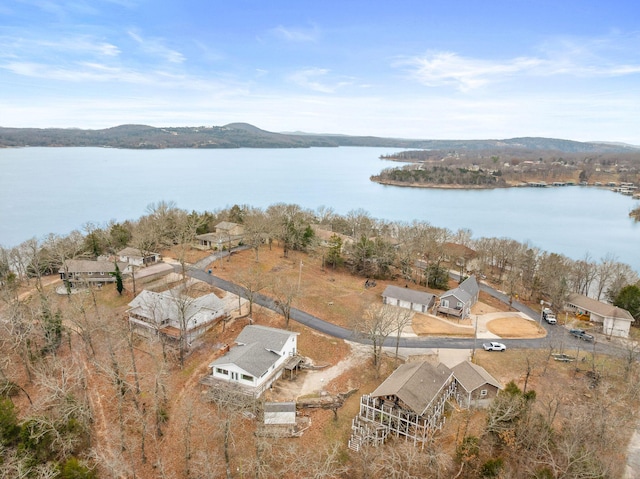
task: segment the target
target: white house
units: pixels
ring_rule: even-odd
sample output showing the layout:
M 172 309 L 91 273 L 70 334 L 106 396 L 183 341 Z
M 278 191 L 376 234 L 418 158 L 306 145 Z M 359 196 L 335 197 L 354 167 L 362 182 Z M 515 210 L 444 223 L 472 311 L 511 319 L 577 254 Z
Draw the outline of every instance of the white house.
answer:
M 634 320 L 633 316 L 626 310 L 606 303 L 601 302 L 583 295 L 574 293 L 569 296 L 566 306 L 567 310 L 577 313 L 589 314 L 590 321 L 603 324 L 603 333 L 608 336 L 628 337 L 631 324 Z
M 130 265 L 141 267 L 160 262 L 162 258 L 160 254 L 151 252 L 143 252 L 139 249 L 131 247 L 127 247 L 117 253 L 119 261 L 127 263 Z
M 423 313 L 427 312 L 435 304 L 435 297 L 433 294 L 424 292 L 417 291 L 392 285 L 388 285 L 382 294 L 384 304 L 402 307 L 403 308 Z
M 233 347 L 227 353 L 210 364 L 211 376 L 215 379 L 229 382 L 244 388 L 257 397 L 280 377 L 288 362 L 296 358 L 297 352 L 297 337 L 299 333 L 257 325 L 250 325 L 245 327 L 236 339 L 237 346 Z
M 187 341 L 192 341 L 201 335 L 218 322 L 227 316 L 224 307 L 224 302 L 214 294 L 210 294 L 197 298 L 193 298 L 170 291 L 160 293 L 144 290 L 129 304 L 128 314 L 130 324 L 141 334 L 149 337 L 161 334 L 168 338 L 177 340 L 181 339 L 182 331 L 186 334 Z

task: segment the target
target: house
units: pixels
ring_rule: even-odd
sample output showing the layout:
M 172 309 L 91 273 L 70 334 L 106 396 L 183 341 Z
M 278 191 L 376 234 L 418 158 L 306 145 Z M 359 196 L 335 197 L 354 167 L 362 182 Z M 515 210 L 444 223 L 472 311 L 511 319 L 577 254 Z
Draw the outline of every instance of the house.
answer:
M 230 349 L 227 353 L 210 364 L 211 373 L 210 377 L 215 380 L 236 386 L 245 393 L 258 397 L 280 377 L 285 369 L 290 369 L 298 365 L 300 359 L 297 355 L 297 337 L 299 333 L 257 325 L 247 325 L 236 339 L 237 346 Z
M 193 298 L 170 291 L 160 293 L 144 290 L 129 304 L 127 312 L 131 326 L 140 334 L 149 337 L 154 337 L 160 335 L 167 339 L 179 341 L 184 333 L 188 342 L 195 340 L 214 325 L 227 317 L 223 301 L 214 294 L 208 294 L 197 298 Z
M 236 223 L 224 221 L 216 224 L 214 232 L 198 235 L 196 236 L 197 246 L 200 249 L 230 249 L 241 244 L 245 235 L 244 230 L 244 226 Z
M 428 310 L 435 304 L 435 295 L 428 293 L 400 287 L 392 285 L 388 285 L 382 294 L 384 304 L 397 306 L 422 313 L 428 312 Z
M 97 286 L 102 286 L 103 284 L 116 282 L 115 271 L 115 262 L 111 261 L 104 261 L 68 259 L 64 261 L 63 265 L 58 271 L 62 280 L 71 287 L 92 285 Z M 118 263 L 119 270 L 124 273 L 127 266 L 127 263 Z
M 456 266 L 459 271 L 464 272 L 475 269 L 473 266 L 478 256 L 476 251 L 462 244 L 450 242 L 446 242 L 443 246 L 444 257 L 444 261 Z
M 502 385 L 482 367 L 468 361 L 463 361 L 452 368 L 453 375 L 457 383 L 456 399 L 459 405 L 464 408 L 477 407 L 487 407 L 497 395 L 500 390 L 503 389 Z
M 437 310 L 442 313 L 458 317 L 460 319 L 464 319 L 468 317 L 471 311 L 472 306 L 478 301 L 479 291 L 479 287 L 475 275 L 471 275 L 456 288 L 447 291 L 440 296 L 440 301 Z
M 406 363 L 397 368 L 383 383 L 370 394 L 361 396 L 359 415 L 352 421 L 352 433 L 349 443 L 349 448 L 358 451 L 363 444 L 381 445 L 390 434 L 403 437 L 423 446 L 436 431 L 441 429 L 445 420 L 444 413 L 446 403 L 454 398 L 462 408 L 487 406 L 502 388 L 499 382 L 482 368 L 467 361 L 460 363 L 451 369 L 442 363 L 436 364 L 426 361 L 416 361 Z
M 139 249 L 131 247 L 127 247 L 117 253 L 119 261 L 126 263 L 130 265 L 139 267 L 146 266 L 160 262 L 162 259 L 160 254 L 151 252 L 144 252 Z
M 353 238 L 350 236 L 335 232 L 329 229 L 324 228 L 322 225 L 314 224 L 311 227 L 316 237 L 319 241 L 321 247 L 328 248 L 333 244 L 331 242 L 334 235 L 342 241 L 341 248 L 341 254 L 347 245 L 352 245 L 354 242 Z
M 564 308 L 574 313 L 583 314 L 588 314 L 590 322 L 601 323 L 603 333 L 609 337 L 613 336 L 627 338 L 629 334 L 630 327 L 634 320 L 633 316 L 626 310 L 588 297 L 580 294 L 571 293 Z
M 349 448 L 358 451 L 363 444 L 381 445 L 385 441 L 388 435 L 393 434 L 423 445 L 444 423 L 444 412 L 447 401 L 455 396 L 456 384 L 452 371 L 442 363 L 434 365 L 426 361 L 407 362 L 400 366 L 379 386 L 369 395 L 362 395 L 359 415 L 352 421 L 352 433 L 349 443 Z

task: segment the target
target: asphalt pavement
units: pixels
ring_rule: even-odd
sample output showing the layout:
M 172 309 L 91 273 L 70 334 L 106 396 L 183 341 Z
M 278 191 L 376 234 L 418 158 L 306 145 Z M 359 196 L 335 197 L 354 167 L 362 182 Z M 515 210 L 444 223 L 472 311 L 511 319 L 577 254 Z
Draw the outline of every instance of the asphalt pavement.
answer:
M 560 324 L 550 325 L 543 321 L 539 322 L 546 330 L 548 335 L 544 338 L 526 339 L 500 339 L 508 348 L 525 349 L 552 347 L 556 350 L 571 349 L 579 349 L 594 352 L 618 355 L 623 355 L 625 351 L 624 345 L 605 339 L 604 335 L 598 335 L 595 342 L 587 343 L 570 335 L 567 329 Z M 481 346 L 481 340 L 476 338 L 422 337 L 414 337 L 402 336 L 398 345 L 403 348 L 422 349 L 472 349 Z M 357 335 L 354 331 L 335 325 L 296 308 L 291 308 L 290 319 L 330 336 L 364 344 L 371 344 L 371 340 Z M 241 286 L 223 279 L 209 272 L 204 270 L 208 265 L 229 253 L 223 252 L 214 254 L 188 269 L 187 274 L 196 279 L 201 280 L 218 288 L 248 299 L 247 290 Z M 509 305 L 509 297 L 504 293 L 495 289 L 484 283 L 479 282 L 479 288 L 483 291 Z M 541 315 L 520 301 L 512 301 L 511 307 L 535 320 Z M 254 303 L 274 311 L 278 312 L 273 299 L 261 294 L 254 294 Z M 395 347 L 397 339 L 389 336 L 385 341 L 384 347 Z M 457 275 L 452 273 L 453 279 L 459 279 Z

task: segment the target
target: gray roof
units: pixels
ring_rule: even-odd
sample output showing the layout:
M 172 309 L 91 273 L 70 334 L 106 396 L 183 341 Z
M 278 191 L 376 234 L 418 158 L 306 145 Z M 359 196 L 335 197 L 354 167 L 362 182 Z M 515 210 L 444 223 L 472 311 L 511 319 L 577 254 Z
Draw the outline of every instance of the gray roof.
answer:
M 453 375 L 461 386 L 468 392 L 471 392 L 486 384 L 489 384 L 499 389 L 502 389 L 502 385 L 482 367 L 467 361 L 463 361 L 452 368 Z
M 423 361 L 421 362 L 409 362 L 398 367 L 371 395 L 373 397 L 396 396 L 415 413 L 422 415 L 440 391 L 448 382 L 452 375 L 452 371 L 442 363 L 435 366 L 430 363 Z
M 122 256 L 134 258 L 143 258 L 143 255 L 141 250 L 137 248 L 130 247 L 126 247 L 117 253 L 118 256 Z M 158 253 L 152 252 L 146 252 L 144 257 L 148 257 L 158 255 Z
M 410 302 L 414 304 L 419 304 L 430 305 L 433 303 L 435 296 L 430 293 L 413 290 L 392 285 L 388 285 L 382 294 L 383 297 L 389 297 Z
M 479 292 L 479 288 L 476 280 L 475 275 L 471 275 L 465 280 L 456 288 L 447 291 L 441 295 L 441 297 L 454 296 L 463 303 L 468 303 L 472 298 L 477 297 Z
M 69 272 L 88 273 L 108 273 L 115 272 L 115 263 L 111 261 L 79 260 L 75 259 L 70 259 L 65 261 L 65 266 L 59 268 L 59 273 L 64 273 L 66 267 Z M 128 266 L 126 263 L 118 262 L 118 267 L 122 272 Z
M 273 412 L 296 412 L 296 402 L 264 402 L 264 413 Z
M 277 351 L 281 350 L 292 335 L 298 335 L 299 333 L 258 325 L 247 325 L 241 332 L 236 339 L 236 343 L 241 344 L 259 343 L 266 349 Z
M 568 302 L 569 303 L 588 312 L 592 312 L 600 316 L 610 318 L 632 321 L 634 321 L 633 317 L 627 310 L 605 303 L 596 300 L 580 294 L 573 293 L 569 295 Z
M 266 349 L 258 343 L 253 343 L 245 345 L 240 345 L 233 348 L 227 353 L 213 362 L 209 367 L 227 364 L 233 364 L 255 377 L 259 378 L 270 369 L 272 365 L 276 363 L 280 356 L 274 352 Z
M 196 298 L 173 294 L 169 291 L 158 293 L 147 290 L 143 290 L 140 294 L 129 303 L 130 312 L 154 322 L 159 323 L 165 320 L 178 324 L 184 313 L 187 329 L 191 329 L 199 324 L 205 323 L 224 315 L 224 302 L 213 293 Z
M 257 325 L 250 325 L 245 327 L 236 339 L 237 346 L 231 349 L 228 353 L 214 361 L 210 366 L 222 365 L 232 363 L 244 370 L 255 377 L 260 377 L 274 365 L 281 356 L 274 351 L 280 352 L 292 335 L 298 335 L 298 333 Z

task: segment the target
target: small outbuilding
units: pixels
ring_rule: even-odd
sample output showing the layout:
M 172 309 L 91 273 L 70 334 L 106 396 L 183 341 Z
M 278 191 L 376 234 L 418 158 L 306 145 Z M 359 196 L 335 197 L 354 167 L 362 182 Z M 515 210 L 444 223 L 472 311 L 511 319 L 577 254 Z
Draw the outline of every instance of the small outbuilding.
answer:
M 388 285 L 382 294 L 384 304 L 396 306 L 422 313 L 426 313 L 435 304 L 435 295 L 425 292 L 418 291 L 407 288 L 403 288 L 392 285 Z
M 264 407 L 264 425 L 295 425 L 296 421 L 296 402 L 265 402 Z

